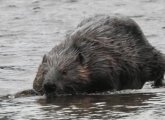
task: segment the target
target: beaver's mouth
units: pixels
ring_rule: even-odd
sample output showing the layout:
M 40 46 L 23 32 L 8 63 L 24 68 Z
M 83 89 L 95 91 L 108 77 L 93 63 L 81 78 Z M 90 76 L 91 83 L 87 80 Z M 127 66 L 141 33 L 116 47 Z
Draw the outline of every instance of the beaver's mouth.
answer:
M 54 91 L 53 92 L 50 88 L 50 92 L 49 90 L 45 91 L 45 94 L 47 98 L 52 98 L 60 96 L 74 95 L 80 94 L 81 92 L 77 90 L 73 87 L 69 86 L 68 86 L 63 89 L 57 89 Z
M 71 83 L 69 84 L 63 84 L 63 86 L 59 86 L 58 84 L 45 84 L 44 87 L 44 93 L 47 98 L 51 98 L 60 96 L 75 95 L 80 95 L 88 93 L 88 89 L 86 88 L 89 87 L 85 84 L 77 83 Z

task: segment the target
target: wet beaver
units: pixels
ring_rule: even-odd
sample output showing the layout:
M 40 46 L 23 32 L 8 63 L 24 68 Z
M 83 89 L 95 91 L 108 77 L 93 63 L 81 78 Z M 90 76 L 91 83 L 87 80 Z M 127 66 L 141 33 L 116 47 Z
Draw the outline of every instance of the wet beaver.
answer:
M 38 72 L 34 81 L 33 88 L 41 94 L 51 95 L 68 94 L 86 93 L 101 92 L 111 90 L 136 89 L 141 89 L 146 81 L 154 81 L 154 86 L 161 86 L 165 70 L 165 61 L 163 55 L 151 45 L 146 39 L 143 33 L 137 24 L 131 19 L 127 17 L 119 16 L 115 16 L 97 15 L 84 20 L 83 20 L 72 33 L 68 35 L 64 41 L 60 44 L 56 46 L 48 53 L 44 55 L 43 60 L 38 70 Z

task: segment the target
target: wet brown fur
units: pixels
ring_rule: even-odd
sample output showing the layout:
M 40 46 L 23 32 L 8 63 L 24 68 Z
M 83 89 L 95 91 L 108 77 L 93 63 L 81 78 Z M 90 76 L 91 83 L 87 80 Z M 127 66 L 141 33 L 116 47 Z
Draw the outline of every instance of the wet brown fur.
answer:
M 78 67 L 79 75 L 79 76 L 84 79 L 81 80 L 89 80 L 90 78 L 89 79 L 90 72 L 87 66 L 80 66 Z
M 139 27 L 132 19 L 125 17 L 111 17 L 103 15 L 98 15 L 84 20 L 78 25 L 77 29 L 67 36 L 65 40 L 60 44 L 54 47 L 50 52 L 45 55 L 41 64 L 39 68 L 35 79 L 33 84 L 33 88 L 38 92 L 42 94 L 59 94 L 68 93 L 99 92 L 109 90 L 136 89 L 140 89 L 146 81 L 155 81 L 154 86 L 161 86 L 163 77 L 165 70 L 165 63 L 164 56 L 149 43 L 146 39 L 143 33 Z

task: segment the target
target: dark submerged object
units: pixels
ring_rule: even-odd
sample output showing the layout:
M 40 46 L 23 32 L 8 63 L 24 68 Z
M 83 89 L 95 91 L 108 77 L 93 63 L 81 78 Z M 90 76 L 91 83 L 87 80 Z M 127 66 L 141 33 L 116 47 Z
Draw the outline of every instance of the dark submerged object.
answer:
M 34 81 L 33 87 L 37 92 L 41 94 L 45 94 L 48 96 L 54 96 L 62 94 L 69 94 L 86 93 L 101 92 L 111 90 L 136 89 L 141 89 L 146 81 L 154 81 L 154 85 L 157 87 L 162 85 L 162 81 L 164 76 L 165 66 L 165 61 L 163 55 L 150 44 L 146 39 L 143 33 L 137 24 L 131 19 L 127 17 L 120 16 L 116 16 L 96 15 L 98 16 L 91 17 L 82 21 L 74 31 L 66 37 L 66 39 L 60 44 L 54 47 L 48 54 L 44 55 L 43 60 L 38 70 L 38 72 Z

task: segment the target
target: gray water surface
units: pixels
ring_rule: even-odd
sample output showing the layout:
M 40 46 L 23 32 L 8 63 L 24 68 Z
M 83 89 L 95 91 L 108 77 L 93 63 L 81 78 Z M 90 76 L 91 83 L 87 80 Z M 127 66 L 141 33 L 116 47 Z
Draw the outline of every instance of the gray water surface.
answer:
M 8 98 L 8 99 L 1 97 L 8 94 L 13 94 L 19 91 L 32 88 L 32 83 L 36 73 L 38 66 L 41 61 L 42 57 L 46 52 L 50 51 L 52 47 L 58 44 L 63 38 L 66 32 L 72 29 L 74 29 L 79 22 L 86 17 L 96 14 L 121 14 L 129 16 L 139 24 L 150 43 L 162 52 L 165 53 L 165 0 L 87 0 L 0 0 L 0 115 L 0 119 L 5 120 L 40 120 L 67 119 L 74 120 L 81 119 L 79 120 L 94 119 L 103 119 L 150 120 L 165 120 L 165 88 L 151 88 L 149 83 L 145 85 L 143 89 L 139 90 L 129 90 L 117 92 L 108 92 L 103 94 L 75 96 L 62 96 L 49 101 L 44 98 L 44 96 L 15 98 Z

